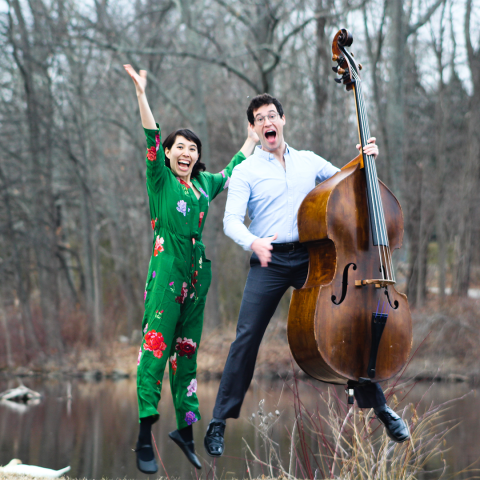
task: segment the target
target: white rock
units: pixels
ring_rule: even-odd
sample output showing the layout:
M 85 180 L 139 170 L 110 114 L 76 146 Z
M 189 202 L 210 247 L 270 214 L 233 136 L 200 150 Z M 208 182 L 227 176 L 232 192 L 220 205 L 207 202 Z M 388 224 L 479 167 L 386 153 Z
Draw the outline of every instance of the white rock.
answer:
M 20 475 L 26 475 L 34 477 L 43 478 L 57 478 L 62 476 L 72 468 L 69 466 L 64 468 L 60 470 L 54 470 L 46 468 L 30 465 L 23 465 L 19 459 L 13 459 L 5 466 L 0 468 L 0 472 L 13 474 Z

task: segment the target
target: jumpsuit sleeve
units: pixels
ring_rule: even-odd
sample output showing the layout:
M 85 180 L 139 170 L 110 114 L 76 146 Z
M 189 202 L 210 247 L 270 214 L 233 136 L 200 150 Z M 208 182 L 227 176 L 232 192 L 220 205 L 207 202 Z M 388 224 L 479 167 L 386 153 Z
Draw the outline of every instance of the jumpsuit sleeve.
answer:
M 166 176 L 168 175 L 167 168 L 165 164 L 165 157 L 163 148 L 161 144 L 161 131 L 157 123 L 157 129 L 153 130 L 147 129 L 144 128 L 147 144 L 146 161 L 147 170 L 146 174 L 147 184 L 147 189 L 149 193 L 157 193 L 161 188 Z
M 224 228 L 224 233 L 231 238 L 238 244 L 242 246 L 244 250 L 251 250 L 251 246 L 254 241 L 259 238 L 250 232 L 244 223 L 245 213 L 247 209 L 251 193 L 251 186 L 247 175 L 240 169 L 235 169 L 231 178 L 230 186 L 228 192 L 223 222 Z
M 226 167 L 220 172 L 215 174 L 207 173 L 204 174 L 206 177 L 209 183 L 212 201 L 217 195 L 228 187 L 232 173 L 234 168 L 246 159 L 243 153 L 239 151 L 232 159 Z

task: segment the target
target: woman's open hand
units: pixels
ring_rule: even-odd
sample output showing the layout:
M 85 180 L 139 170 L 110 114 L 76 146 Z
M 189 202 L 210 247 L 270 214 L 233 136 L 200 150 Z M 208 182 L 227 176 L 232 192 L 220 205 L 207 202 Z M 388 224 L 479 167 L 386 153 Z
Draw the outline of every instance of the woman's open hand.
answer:
M 145 93 L 147 82 L 147 70 L 140 70 L 139 75 L 135 70 L 130 64 L 123 65 L 125 69 L 132 79 L 135 85 L 137 96 L 139 96 Z
M 130 64 L 126 64 L 123 66 L 132 79 L 135 85 L 142 123 L 144 128 L 153 130 L 157 128 L 156 123 L 148 103 L 147 98 L 145 94 L 145 90 L 147 83 L 147 70 L 140 70 L 139 75 Z
M 254 129 L 254 126 L 247 122 L 248 124 L 248 138 L 255 142 L 255 145 L 260 141 L 258 136 Z
M 248 122 L 247 134 L 247 138 L 245 142 L 240 151 L 246 156 L 244 157 L 249 157 L 252 153 L 256 145 L 259 141 L 259 138 L 254 129 L 252 125 Z

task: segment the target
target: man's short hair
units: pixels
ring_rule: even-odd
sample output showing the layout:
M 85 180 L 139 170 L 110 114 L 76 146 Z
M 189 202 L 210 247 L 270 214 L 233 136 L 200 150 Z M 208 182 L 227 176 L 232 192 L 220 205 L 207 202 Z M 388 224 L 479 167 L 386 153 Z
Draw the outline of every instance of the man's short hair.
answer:
M 266 93 L 259 95 L 255 96 L 251 101 L 247 109 L 247 117 L 250 124 L 254 125 L 255 120 L 254 115 L 254 111 L 264 105 L 268 105 L 273 104 L 276 108 L 278 113 L 282 118 L 284 114 L 283 108 L 280 102 L 274 97 Z

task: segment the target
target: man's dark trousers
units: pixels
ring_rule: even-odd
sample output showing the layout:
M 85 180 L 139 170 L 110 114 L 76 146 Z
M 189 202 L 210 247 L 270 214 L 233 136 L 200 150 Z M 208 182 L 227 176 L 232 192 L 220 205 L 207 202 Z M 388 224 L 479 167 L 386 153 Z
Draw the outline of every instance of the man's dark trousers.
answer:
M 271 261 L 267 267 L 261 267 L 259 259 L 254 252 L 250 260 L 250 270 L 248 275 L 240 310 L 235 341 L 232 343 L 222 377 L 213 413 L 214 418 L 223 419 L 239 417 L 241 406 L 253 376 L 257 355 L 261 341 L 269 322 L 286 290 L 291 286 L 297 289 L 303 286 L 307 277 L 309 260 L 308 251 L 304 246 L 293 251 L 287 252 L 273 251 Z M 377 383 L 355 388 L 355 397 L 360 408 L 371 408 L 383 405 L 387 402 L 381 389 Z

